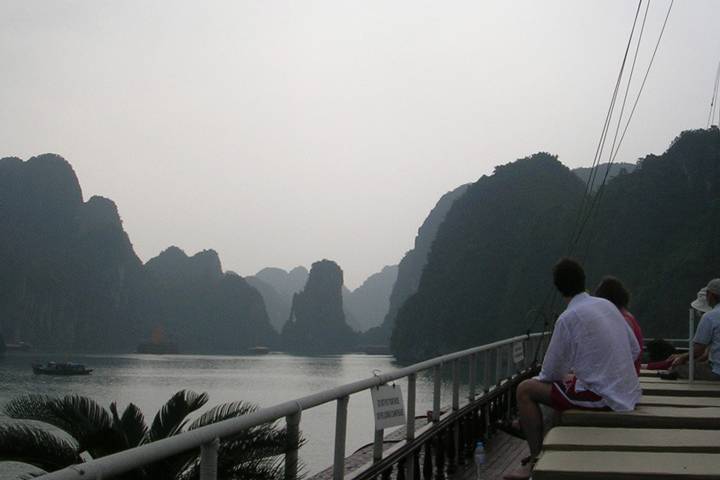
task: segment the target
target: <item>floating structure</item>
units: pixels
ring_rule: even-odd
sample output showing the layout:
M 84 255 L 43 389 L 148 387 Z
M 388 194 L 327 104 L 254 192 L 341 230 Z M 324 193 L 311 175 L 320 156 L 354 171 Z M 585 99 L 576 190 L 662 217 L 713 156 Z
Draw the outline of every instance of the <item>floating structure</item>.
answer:
M 77 375 L 88 375 L 94 370 L 86 368 L 83 364 L 68 362 L 52 362 L 52 361 L 45 364 L 36 364 L 32 365 L 33 372 L 37 375 L 45 374 L 46 375 L 66 376 Z

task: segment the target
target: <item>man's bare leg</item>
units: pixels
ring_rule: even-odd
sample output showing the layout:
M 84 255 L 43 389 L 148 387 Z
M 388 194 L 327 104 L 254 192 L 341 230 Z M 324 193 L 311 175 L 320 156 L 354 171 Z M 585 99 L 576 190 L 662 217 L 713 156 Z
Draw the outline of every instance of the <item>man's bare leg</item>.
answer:
M 520 424 L 526 437 L 529 447 L 532 459 L 535 459 L 541 451 L 544 431 L 543 424 L 543 416 L 540 408 L 540 404 L 550 405 L 551 397 L 552 385 L 533 379 L 523 380 L 518 387 L 516 396 L 519 410 Z M 516 479 L 529 478 L 533 465 L 532 461 L 525 466 L 506 476 L 505 478 L 512 479 Z

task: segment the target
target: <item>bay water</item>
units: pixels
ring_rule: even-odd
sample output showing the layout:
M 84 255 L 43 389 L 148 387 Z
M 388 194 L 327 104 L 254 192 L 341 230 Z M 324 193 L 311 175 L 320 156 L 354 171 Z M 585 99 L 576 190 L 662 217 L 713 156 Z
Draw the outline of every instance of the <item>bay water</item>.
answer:
M 159 355 L 126 354 L 118 355 L 75 355 L 67 357 L 47 354 L 27 353 L 14 353 L 0 359 L 0 407 L 9 400 L 22 394 L 33 393 L 60 396 L 78 394 L 92 398 L 107 408 L 111 402 L 116 401 L 121 412 L 130 401 L 141 408 L 149 425 L 160 407 L 178 390 L 185 389 L 208 393 L 210 400 L 202 411 L 220 403 L 243 400 L 266 407 L 368 377 L 379 372 L 388 372 L 399 367 L 391 356 L 372 356 L 360 354 L 329 356 L 295 356 L 279 353 L 257 356 Z M 332 465 L 335 422 L 335 401 L 302 413 L 300 428 L 307 442 L 299 452 L 305 473 L 312 474 Z M 346 455 L 373 441 L 373 417 L 370 393 L 366 391 L 350 396 Z M 31 364 L 48 362 L 52 360 L 81 362 L 94 370 L 91 375 L 62 377 L 33 374 Z M 432 408 L 432 377 L 428 373 L 418 375 L 416 412 L 419 416 Z M 445 378 L 443 389 L 443 404 L 449 403 L 450 386 Z M 407 391 L 406 380 L 398 381 L 406 401 Z

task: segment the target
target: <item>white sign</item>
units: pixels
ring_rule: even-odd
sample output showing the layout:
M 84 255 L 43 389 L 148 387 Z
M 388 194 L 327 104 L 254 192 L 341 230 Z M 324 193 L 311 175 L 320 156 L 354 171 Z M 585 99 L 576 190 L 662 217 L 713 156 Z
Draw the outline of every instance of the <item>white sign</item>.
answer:
M 513 344 L 513 360 L 515 364 L 518 364 L 522 362 L 524 358 L 524 352 L 523 343 L 521 342 L 517 342 Z
M 382 385 L 380 386 L 371 388 L 371 394 L 372 398 L 375 422 L 375 430 L 382 430 L 389 427 L 404 425 L 405 421 L 404 405 L 400 386 L 394 385 Z

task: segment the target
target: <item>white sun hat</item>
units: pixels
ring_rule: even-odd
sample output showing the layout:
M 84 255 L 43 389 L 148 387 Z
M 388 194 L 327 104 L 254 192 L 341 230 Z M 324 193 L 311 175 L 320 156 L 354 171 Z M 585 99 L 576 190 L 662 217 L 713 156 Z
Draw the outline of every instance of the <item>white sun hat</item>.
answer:
M 697 298 L 691 303 L 691 307 L 696 310 L 700 312 L 705 313 L 711 310 L 711 308 L 707 302 L 706 296 L 707 294 L 707 288 L 705 287 L 698 291 Z

